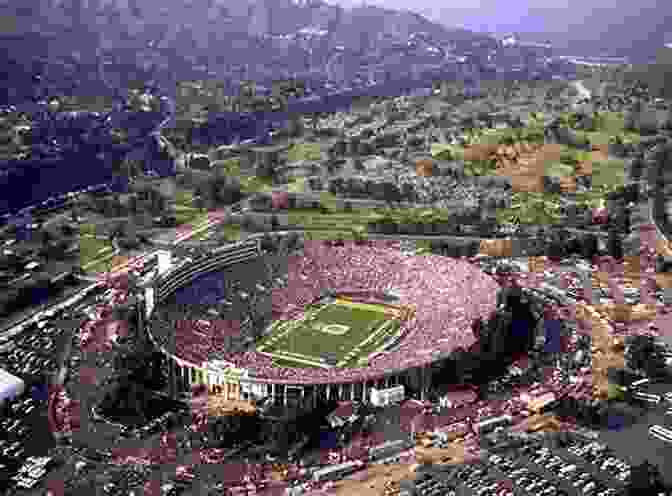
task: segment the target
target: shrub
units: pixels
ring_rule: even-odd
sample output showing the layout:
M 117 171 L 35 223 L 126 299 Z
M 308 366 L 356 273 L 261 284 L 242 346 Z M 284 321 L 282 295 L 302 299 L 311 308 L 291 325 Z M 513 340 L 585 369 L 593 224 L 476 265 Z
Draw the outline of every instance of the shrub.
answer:
M 561 155 L 560 159 L 561 163 L 574 166 L 579 164 L 579 162 L 576 152 L 566 150 L 561 153 Z

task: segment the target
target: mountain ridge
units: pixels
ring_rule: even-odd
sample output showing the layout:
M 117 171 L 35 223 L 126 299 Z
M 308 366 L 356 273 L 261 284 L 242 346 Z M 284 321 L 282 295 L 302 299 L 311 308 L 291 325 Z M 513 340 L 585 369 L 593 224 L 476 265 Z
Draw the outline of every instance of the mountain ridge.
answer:
M 426 32 L 438 42 L 471 41 L 488 37 L 460 28 L 451 28 L 429 20 L 420 14 L 409 11 L 401 11 L 374 6 L 366 6 L 346 8 L 319 0 L 296 2 L 289 0 L 256 0 L 232 1 L 196 0 L 188 2 L 140 2 L 136 0 L 113 1 L 107 3 L 79 0 L 80 8 L 73 7 L 74 3 L 50 3 L 39 8 L 40 16 L 36 19 L 35 8 L 7 6 L 0 8 L 5 16 L 5 32 L 12 31 L 19 34 L 38 33 L 66 34 L 65 38 L 78 36 L 97 37 L 103 47 L 122 47 L 135 41 L 171 45 L 185 44 L 187 49 L 213 50 L 232 38 L 238 37 L 239 44 L 231 43 L 225 48 L 233 52 L 246 49 L 244 37 L 248 37 L 247 44 L 252 45 L 270 36 L 280 36 L 296 33 L 303 28 L 314 28 L 326 31 L 327 45 L 342 45 L 356 51 L 368 48 L 382 38 L 396 37 L 403 41 L 415 32 Z M 91 51 L 92 47 L 81 46 L 73 39 L 72 44 L 76 51 Z M 33 4 L 39 0 L 27 0 Z

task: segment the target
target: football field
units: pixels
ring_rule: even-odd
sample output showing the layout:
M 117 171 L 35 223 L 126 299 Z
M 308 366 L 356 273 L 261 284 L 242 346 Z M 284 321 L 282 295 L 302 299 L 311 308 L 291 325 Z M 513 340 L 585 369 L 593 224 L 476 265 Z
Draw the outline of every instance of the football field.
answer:
M 360 359 L 375 351 L 393 334 L 399 329 L 399 322 L 385 305 L 362 304 L 338 301 L 307 310 L 302 319 L 291 321 L 277 321 L 273 324 L 272 333 L 257 345 L 257 350 L 272 357 L 279 366 L 318 367 L 326 368 L 330 366 L 324 359 L 324 353 L 330 353 L 337 367 L 355 366 Z

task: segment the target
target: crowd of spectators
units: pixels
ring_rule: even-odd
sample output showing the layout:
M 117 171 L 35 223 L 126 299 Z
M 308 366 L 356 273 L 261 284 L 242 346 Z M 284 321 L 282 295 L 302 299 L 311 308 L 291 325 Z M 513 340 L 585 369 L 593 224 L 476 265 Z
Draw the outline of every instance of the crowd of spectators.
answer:
M 317 241 L 305 241 L 301 255 L 266 254 L 255 261 L 243 263 L 199 278 L 194 284 L 181 289 L 156 311 L 153 320 L 153 331 L 168 349 L 175 349 L 178 355 L 196 364 L 216 356 L 248 368 L 256 377 L 295 382 L 345 382 L 377 377 L 396 369 L 410 368 L 428 362 L 435 353 L 449 351 L 458 346 L 469 347 L 475 338 L 464 331 L 476 317 L 489 315 L 495 306 L 496 282 L 465 261 L 434 256 L 414 257 L 402 254 L 394 242 L 371 243 L 364 246 L 345 241 L 340 247 Z M 269 319 L 278 320 L 293 319 L 302 315 L 304 307 L 321 298 L 325 290 L 340 291 L 370 291 L 378 293 L 393 291 L 399 298 L 398 303 L 415 307 L 416 313 L 401 326 L 405 337 L 395 350 L 380 355 L 372 359 L 367 369 L 336 369 L 282 368 L 273 365 L 271 359 L 254 351 L 252 345 Z M 234 337 L 240 345 L 228 347 L 225 336 L 239 331 L 241 335 Z M 231 300 L 231 305 L 219 305 L 216 316 L 207 306 L 218 305 L 223 299 Z M 178 320 L 180 329 L 175 332 Z M 171 334 L 175 339 L 171 346 Z
M 184 358 L 195 363 L 214 359 L 217 351 L 236 354 L 244 352 L 256 340 L 271 317 L 271 287 L 284 284 L 282 258 L 268 253 L 256 259 L 236 264 L 221 271 L 212 272 L 201 277 L 194 284 L 180 288 L 156 309 L 152 318 L 152 331 L 155 337 L 162 341 L 167 350 L 180 350 Z

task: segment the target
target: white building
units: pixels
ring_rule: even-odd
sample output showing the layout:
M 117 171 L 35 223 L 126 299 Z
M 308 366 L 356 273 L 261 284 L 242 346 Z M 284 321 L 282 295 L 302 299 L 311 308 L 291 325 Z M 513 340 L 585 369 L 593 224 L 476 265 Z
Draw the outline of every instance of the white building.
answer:
M 0 403 L 4 403 L 5 400 L 9 399 L 13 399 L 21 395 L 25 390 L 25 382 L 21 379 L 13 375 L 2 369 L 0 369 Z
M 150 285 L 145 288 L 145 296 L 144 294 L 145 302 L 146 316 L 148 319 L 151 315 L 154 308 L 155 300 L 155 291 L 153 286 Z
M 513 46 L 517 45 L 518 41 L 517 37 L 514 35 L 509 35 L 501 40 L 501 44 L 506 47 L 507 46 Z
M 202 368 L 206 373 L 204 378 L 206 382 L 211 390 L 218 389 L 230 399 L 241 399 L 241 393 L 247 393 L 258 398 L 262 397 L 265 392 L 264 384 L 256 384 L 249 381 L 249 373 L 248 369 L 238 368 L 233 364 L 220 359 L 209 362 L 202 363 Z
M 370 392 L 370 402 L 375 406 L 387 406 L 393 403 L 400 402 L 405 398 L 405 391 L 403 385 L 397 386 L 385 389 L 380 389 L 372 388 Z
M 162 250 L 157 251 L 157 262 L 158 274 L 159 276 L 171 269 L 172 265 L 172 253 L 168 251 Z

